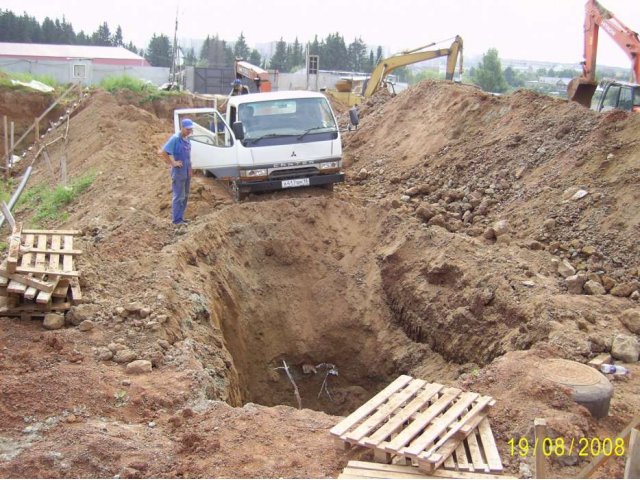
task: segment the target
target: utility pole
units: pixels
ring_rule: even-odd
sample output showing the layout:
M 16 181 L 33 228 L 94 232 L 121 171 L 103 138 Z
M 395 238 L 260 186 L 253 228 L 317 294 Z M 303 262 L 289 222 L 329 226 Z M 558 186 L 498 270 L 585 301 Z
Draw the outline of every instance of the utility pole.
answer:
M 172 54 L 172 65 L 170 74 L 170 78 L 169 80 L 172 84 L 171 88 L 173 89 L 173 84 L 177 83 L 176 80 L 177 75 L 176 73 L 178 49 L 177 44 L 178 19 L 178 6 L 176 9 L 176 15 L 174 35 Z

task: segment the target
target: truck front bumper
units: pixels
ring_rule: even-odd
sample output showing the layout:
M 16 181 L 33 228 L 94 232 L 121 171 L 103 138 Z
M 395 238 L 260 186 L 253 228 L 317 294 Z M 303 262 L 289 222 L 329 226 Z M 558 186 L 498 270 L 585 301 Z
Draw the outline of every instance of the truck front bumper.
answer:
M 285 182 L 293 182 L 290 180 L 270 180 L 254 182 L 242 181 L 238 181 L 238 186 L 241 191 L 246 193 L 272 191 L 307 186 L 317 186 L 340 182 L 344 182 L 345 177 L 344 173 L 338 173 L 334 174 L 316 175 L 300 178 L 294 180 L 308 180 L 309 183 L 302 182 L 298 185 L 292 185 Z

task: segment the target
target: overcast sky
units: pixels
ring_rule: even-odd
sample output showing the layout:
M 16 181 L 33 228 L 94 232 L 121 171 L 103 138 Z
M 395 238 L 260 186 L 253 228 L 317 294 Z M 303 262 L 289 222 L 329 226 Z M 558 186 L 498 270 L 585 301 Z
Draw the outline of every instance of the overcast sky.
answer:
M 3 0 L 0 7 L 20 14 L 25 11 L 41 21 L 47 16 L 53 19 L 65 16 L 77 32 L 92 33 L 105 20 L 114 32 L 118 24 L 122 26 L 125 42 L 131 41 L 145 49 L 152 34 L 167 34 L 172 40 L 178 10 L 178 38 L 204 38 L 217 33 L 221 39 L 234 42 L 243 31 L 249 46 L 281 39 L 292 43 L 296 37 L 302 42 L 311 41 L 316 33 L 322 40 L 327 34 L 338 32 L 343 35 L 347 44 L 359 37 L 370 46 L 381 45 L 391 53 L 447 39 L 441 48 L 451 43 L 451 38 L 458 34 L 464 39 L 465 55 L 483 54 L 490 48 L 496 48 L 501 58 L 576 63 L 582 60 L 583 42 L 584 0 L 240 0 L 214 1 L 208 0 L 181 2 L 165 0 Z M 632 30 L 640 31 L 640 0 L 600 0 L 601 4 L 612 12 Z M 631 66 L 628 58 L 606 33 L 601 30 L 597 64 L 624 67 Z

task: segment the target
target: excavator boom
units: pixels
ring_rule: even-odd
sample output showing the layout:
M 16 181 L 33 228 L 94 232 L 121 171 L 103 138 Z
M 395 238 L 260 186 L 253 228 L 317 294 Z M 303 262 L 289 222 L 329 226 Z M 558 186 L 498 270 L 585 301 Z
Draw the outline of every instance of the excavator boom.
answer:
M 586 4 L 586 11 L 584 27 L 584 59 L 582 76 L 572 79 L 568 87 L 568 98 L 590 108 L 592 98 L 597 86 L 595 75 L 599 32 L 601 26 L 623 50 L 631 60 L 634 79 L 636 83 L 640 82 L 640 40 L 637 33 L 628 28 L 611 12 L 606 9 L 595 0 L 588 0 Z
M 447 63 L 446 80 L 452 80 L 459 55 L 461 59 L 460 68 L 462 71 L 462 59 L 461 55 L 463 42 L 460 36 L 456 36 L 450 48 L 427 51 L 417 51 L 418 49 L 388 57 L 380 62 L 373 71 L 363 94 L 365 98 L 370 97 L 380 86 L 385 78 L 394 70 L 401 67 L 415 63 L 445 56 L 448 57 Z

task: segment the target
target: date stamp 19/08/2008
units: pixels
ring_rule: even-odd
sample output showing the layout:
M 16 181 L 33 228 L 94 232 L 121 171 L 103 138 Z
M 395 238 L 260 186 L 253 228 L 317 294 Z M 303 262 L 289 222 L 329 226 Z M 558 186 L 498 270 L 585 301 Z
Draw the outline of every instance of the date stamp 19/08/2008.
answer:
M 534 442 L 530 442 L 525 436 L 518 439 L 512 438 L 508 440 L 511 456 L 518 456 L 522 457 L 535 456 L 539 448 L 544 457 L 549 457 L 554 456 L 558 457 L 576 455 L 580 457 L 595 457 L 600 455 L 621 457 L 625 454 L 625 439 L 620 437 L 590 438 L 583 437 L 577 438 L 565 439 L 561 437 L 556 438 L 540 437 L 536 437 Z

